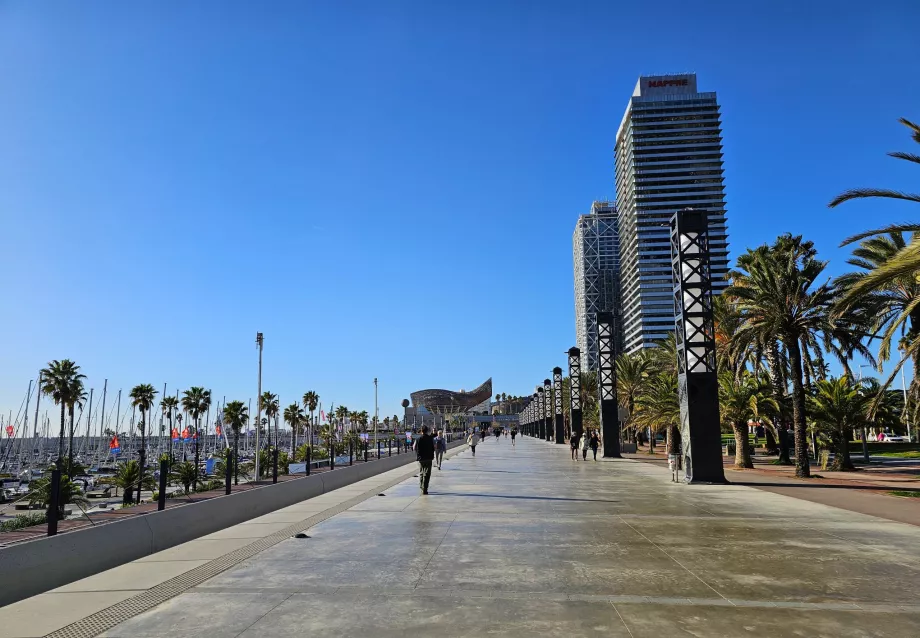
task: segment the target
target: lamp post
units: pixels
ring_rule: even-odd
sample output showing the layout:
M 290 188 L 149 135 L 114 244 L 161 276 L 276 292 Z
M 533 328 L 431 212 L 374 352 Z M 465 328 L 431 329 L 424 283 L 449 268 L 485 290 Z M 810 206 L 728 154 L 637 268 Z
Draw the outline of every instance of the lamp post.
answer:
M 684 209 L 675 213 L 670 222 L 670 231 L 678 374 L 678 387 L 681 419 L 680 438 L 683 449 L 685 480 L 689 483 L 725 483 L 721 449 L 721 437 L 713 318 L 707 212 L 702 210 Z
M 260 441 L 261 419 L 261 404 L 262 358 L 264 338 L 262 332 L 257 332 L 256 342 L 259 352 L 258 379 L 257 407 L 255 441 L 256 450 L 254 455 L 255 463 L 255 481 L 258 481 L 260 477 Z
M 603 441 L 603 456 L 609 458 L 621 458 L 620 441 L 620 425 L 618 419 L 618 406 L 616 394 L 616 373 L 615 362 L 616 358 L 615 321 L 613 313 L 607 312 L 601 312 L 596 314 L 598 359 L 598 383 L 600 424 Z
M 583 436 L 583 421 L 580 395 L 581 391 L 580 374 L 581 374 L 580 351 L 577 347 L 569 348 L 568 355 L 568 359 L 570 383 L 570 417 L 572 434 L 579 437 Z
M 377 444 L 378 438 L 378 422 L 379 418 L 378 407 L 378 380 L 375 376 L 374 380 L 375 396 L 375 404 L 374 427 L 375 445 Z M 378 459 L 379 457 L 379 444 L 378 446 Z
M 557 366 L 553 368 L 554 407 L 555 429 L 555 444 L 565 444 L 565 439 L 562 390 L 562 368 Z
M 545 440 L 544 401 L 544 390 L 542 386 L 537 386 L 535 395 L 536 409 L 537 431 L 538 437 Z
M 553 441 L 553 419 L 552 415 L 553 411 L 552 384 L 550 379 L 544 379 L 543 385 L 544 391 L 543 397 L 544 405 L 544 414 L 543 414 L 545 425 L 545 441 Z

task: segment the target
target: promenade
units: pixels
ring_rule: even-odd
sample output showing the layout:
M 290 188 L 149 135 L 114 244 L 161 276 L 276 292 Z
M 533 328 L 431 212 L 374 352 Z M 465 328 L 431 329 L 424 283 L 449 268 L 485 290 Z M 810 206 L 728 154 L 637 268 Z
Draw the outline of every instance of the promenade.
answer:
M 920 633 L 920 528 L 746 486 L 691 486 L 670 483 L 668 471 L 656 465 L 627 459 L 571 462 L 567 448 L 521 437 L 516 447 L 505 437 L 482 442 L 474 459 L 469 450 L 456 451 L 432 477 L 430 496 L 421 496 L 411 470 L 401 468 L 1 609 L 0 638 L 105 636 L 139 638 L 160 636 L 269 638 L 295 636 L 590 636 L 650 638 L 729 636 L 917 637 Z M 310 538 L 290 538 L 301 528 Z

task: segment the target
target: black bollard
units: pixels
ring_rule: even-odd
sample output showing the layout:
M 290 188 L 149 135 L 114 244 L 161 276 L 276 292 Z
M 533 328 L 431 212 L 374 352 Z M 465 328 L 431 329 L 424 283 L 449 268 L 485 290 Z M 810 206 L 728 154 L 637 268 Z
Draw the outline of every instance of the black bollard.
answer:
M 308 477 L 311 473 L 311 455 L 312 445 L 308 445 L 306 451 L 305 457 L 306 465 L 306 474 Z
M 168 474 L 168 460 L 161 460 L 160 465 L 159 487 L 158 500 L 158 511 L 161 511 L 165 509 L 166 501 L 166 490 Z
M 366 463 L 368 460 L 368 443 L 366 440 L 364 443 L 364 462 Z
M 231 493 L 231 485 L 233 473 L 233 453 L 229 449 L 225 458 L 225 494 L 228 495 Z
M 388 439 L 388 457 L 392 456 L 392 439 Z
M 354 455 L 354 441 L 350 439 L 349 444 L 349 466 L 353 465 Z
M 48 524 L 47 535 L 52 536 L 56 535 L 58 529 L 59 501 L 62 471 L 55 466 L 51 473 L 49 504 L 47 516 Z
M 378 439 L 377 444 L 377 459 L 381 458 L 381 443 Z
M 272 480 L 273 484 L 276 484 L 278 480 L 278 469 L 279 451 L 276 447 L 273 451 L 273 457 Z

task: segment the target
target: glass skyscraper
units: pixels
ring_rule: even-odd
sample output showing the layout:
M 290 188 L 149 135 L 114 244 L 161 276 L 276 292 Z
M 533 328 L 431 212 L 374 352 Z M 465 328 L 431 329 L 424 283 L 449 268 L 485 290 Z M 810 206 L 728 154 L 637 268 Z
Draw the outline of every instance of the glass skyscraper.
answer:
M 620 257 L 620 312 L 625 350 L 630 353 L 651 345 L 674 330 L 673 286 L 668 224 L 675 211 L 686 207 L 708 211 L 713 291 L 717 295 L 727 284 L 724 277 L 728 269 L 728 251 L 720 112 L 715 92 L 698 92 L 696 74 L 640 77 L 618 130 L 615 148 L 616 188 Z

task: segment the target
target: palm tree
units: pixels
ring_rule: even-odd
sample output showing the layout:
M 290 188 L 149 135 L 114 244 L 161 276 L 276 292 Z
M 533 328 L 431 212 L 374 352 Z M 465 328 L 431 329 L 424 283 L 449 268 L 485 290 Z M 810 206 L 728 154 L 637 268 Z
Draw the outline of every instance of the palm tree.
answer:
M 74 476 L 73 443 L 75 424 L 75 407 L 79 406 L 82 413 L 82 408 L 87 397 L 82 379 L 75 379 L 73 384 L 72 391 L 68 404 L 68 410 L 70 422 L 68 448 L 68 459 L 66 472 L 68 476 Z
M 123 492 L 123 504 L 130 504 L 133 500 L 133 489 L 140 481 L 144 488 L 152 490 L 155 489 L 155 483 L 152 476 L 144 476 L 142 480 L 140 477 L 140 465 L 137 461 L 132 459 L 118 465 L 116 469 L 113 481 L 117 488 L 122 488 Z
M 63 519 L 65 512 L 65 504 L 76 504 L 82 511 L 91 505 L 85 497 L 79 484 L 72 482 L 69 476 L 61 476 L 58 494 L 58 511 L 56 512 L 57 520 Z M 49 508 L 52 500 L 51 485 L 51 476 L 46 476 L 29 483 L 29 491 L 28 500 L 30 505 Z M 55 514 L 49 511 L 48 515 L 49 519 Z
M 652 362 L 646 350 L 642 350 L 635 354 L 631 355 L 625 353 L 618 356 L 615 360 L 618 404 L 626 408 L 628 415 L 623 427 L 628 433 L 635 425 L 636 401 L 643 389 L 649 375 L 652 370 Z M 631 435 L 635 438 L 635 432 Z
M 160 406 L 163 415 L 166 417 L 168 424 L 170 436 L 169 452 L 169 463 L 172 467 L 172 451 L 171 434 L 173 427 L 173 415 L 178 408 L 179 402 L 177 397 L 169 396 L 165 396 L 161 399 Z M 161 427 L 161 438 L 163 434 Z
M 296 431 L 303 426 L 306 417 L 304 411 L 298 403 L 293 403 L 284 409 L 283 418 L 291 427 L 292 431 L 292 436 L 296 438 Z
M 197 484 L 198 474 L 198 466 L 189 462 L 184 462 L 177 465 L 172 472 L 171 477 L 183 485 L 186 494 L 190 493 L 190 487 L 193 483 Z
M 835 452 L 834 460 L 829 469 L 833 471 L 846 471 L 855 469 L 850 457 L 849 448 L 850 436 L 854 429 L 861 428 L 866 424 L 867 414 L 871 402 L 872 394 L 863 391 L 858 383 L 854 383 L 850 377 L 844 376 L 815 381 L 815 394 L 809 397 L 810 414 L 818 430 L 829 438 Z
M 312 428 L 315 423 L 315 414 L 319 401 L 319 396 L 317 392 L 311 390 L 304 393 L 302 400 L 304 409 L 308 411 L 310 415 L 309 443 L 312 445 L 313 435 Z
M 41 369 L 42 393 L 52 397 L 55 404 L 60 405 L 60 421 L 58 467 L 63 464 L 63 444 L 65 428 L 65 414 L 66 408 L 71 402 L 72 398 L 78 391 L 85 376 L 79 373 L 80 367 L 68 359 L 51 361 L 45 369 Z
M 749 439 L 748 421 L 766 419 L 761 413 L 761 408 L 768 407 L 778 410 L 776 403 L 769 395 L 770 389 L 754 377 L 749 371 L 745 370 L 737 374 L 730 370 L 719 373 L 719 391 L 720 413 L 722 420 L 732 428 L 736 445 L 735 468 L 753 468 Z
M 195 453 L 195 463 L 196 473 L 199 466 L 199 445 L 200 433 L 199 422 L 201 415 L 207 411 L 211 404 L 211 395 L 210 391 L 198 386 L 194 386 L 183 393 L 182 405 L 184 410 L 191 415 L 194 421 Z M 197 490 L 197 472 L 193 483 Z
M 644 386 L 642 393 L 637 396 L 635 406 L 636 414 L 635 421 L 638 425 L 650 428 L 652 441 L 658 431 L 664 430 L 667 432 L 667 448 L 668 454 L 676 454 L 679 447 L 680 435 L 679 431 L 680 415 L 680 405 L 677 374 L 671 370 L 661 370 L 648 377 Z
M 267 428 L 268 444 L 269 448 L 272 444 L 272 426 L 274 422 L 274 417 L 278 414 L 280 407 L 278 396 L 265 390 L 260 398 L 260 406 L 261 410 L 265 415 L 265 423 Z
M 132 407 L 140 409 L 140 420 L 139 427 L 141 434 L 141 448 L 139 454 L 140 476 L 138 483 L 138 503 L 141 499 L 141 491 L 144 478 L 146 454 L 146 437 L 147 423 L 145 414 L 149 415 L 151 409 L 157 392 L 151 384 L 139 384 L 132 389 L 129 395 L 132 400 Z
M 238 474 L 239 470 L 238 453 L 238 449 L 239 435 L 241 430 L 249 420 L 248 409 L 245 403 L 241 401 L 230 401 L 224 407 L 222 421 L 224 424 L 232 429 L 234 437 L 234 445 L 233 456 L 235 480 L 235 484 L 238 484 Z
M 816 280 L 823 272 L 827 262 L 817 260 L 811 242 L 803 242 L 801 238 L 787 235 L 777 239 L 773 246 L 756 249 L 739 258 L 737 269 L 730 273 L 731 283 L 725 292 L 733 299 L 742 317 L 734 338 L 743 343 L 781 343 L 787 353 L 790 369 L 796 460 L 796 477 L 810 477 L 810 469 L 807 448 L 806 397 L 804 378 L 802 343 L 814 344 L 818 332 L 831 332 L 830 307 L 834 300 L 834 289 L 829 283 L 817 284 Z M 772 371 L 775 379 L 777 370 L 773 367 Z

